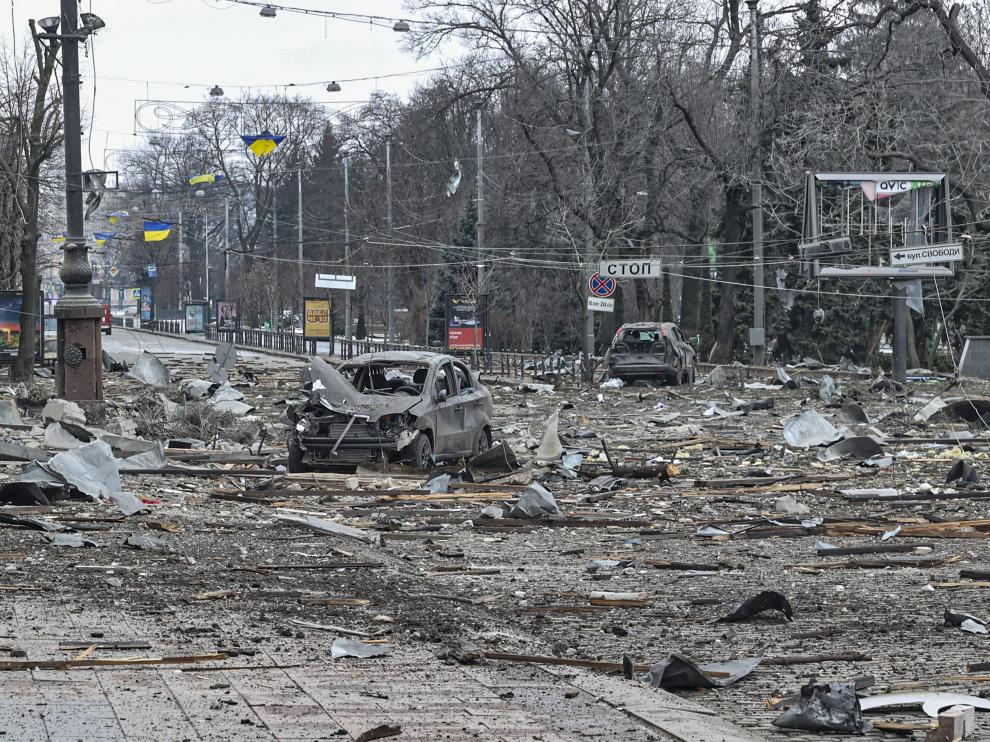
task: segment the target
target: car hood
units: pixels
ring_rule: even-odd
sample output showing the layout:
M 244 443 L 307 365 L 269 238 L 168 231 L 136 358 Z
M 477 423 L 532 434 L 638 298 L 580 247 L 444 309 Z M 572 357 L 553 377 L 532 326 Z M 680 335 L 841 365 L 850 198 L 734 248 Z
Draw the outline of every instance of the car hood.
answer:
M 387 415 L 407 413 L 421 415 L 428 411 L 432 401 L 424 395 L 416 396 L 397 396 L 381 394 L 367 394 L 360 392 L 338 371 L 320 358 L 313 357 L 308 370 L 309 380 L 312 384 L 312 400 L 333 411 L 348 415 L 357 414 L 366 417 L 373 422 Z

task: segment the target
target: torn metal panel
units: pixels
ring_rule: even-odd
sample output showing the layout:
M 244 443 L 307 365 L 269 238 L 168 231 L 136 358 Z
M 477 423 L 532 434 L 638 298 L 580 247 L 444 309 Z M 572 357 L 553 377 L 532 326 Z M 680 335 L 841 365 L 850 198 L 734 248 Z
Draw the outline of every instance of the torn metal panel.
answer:
M 839 441 L 818 452 L 817 457 L 821 462 L 827 462 L 851 458 L 859 460 L 865 460 L 877 456 L 882 456 L 884 453 L 883 449 L 877 441 L 868 436 L 856 436 Z
M 786 442 L 793 447 L 808 448 L 833 443 L 842 437 L 840 432 L 820 414 L 813 410 L 808 410 L 803 413 L 787 420 L 784 424 L 783 436 Z
M 721 688 L 732 684 L 752 673 L 762 662 L 764 656 L 703 664 L 697 664 L 682 654 L 674 653 L 654 664 L 650 669 L 645 678 L 653 687 L 671 689 Z
M 50 534 L 43 534 L 49 543 L 55 546 L 60 546 L 74 548 L 96 548 L 102 546 L 99 543 L 76 533 L 54 533 Z
M 150 449 L 122 458 L 116 459 L 118 470 L 141 470 L 164 469 L 167 463 L 164 453 L 164 448 L 160 442 L 154 440 Z
M 980 710 L 990 711 L 990 701 L 975 696 L 951 693 L 933 693 L 902 693 L 871 696 L 860 699 L 860 706 L 863 711 L 867 711 L 897 707 L 915 707 L 920 706 L 925 714 L 932 718 L 936 718 L 941 710 L 957 705 L 968 705 Z
M 535 453 L 535 462 L 539 464 L 558 462 L 563 454 L 563 448 L 560 441 L 558 429 L 559 414 L 559 410 L 554 410 L 545 423 L 544 430 L 540 444 Z
M 143 350 L 128 375 L 146 384 L 158 387 L 167 386 L 170 380 L 170 375 L 168 370 L 160 360 L 150 353 Z
M 334 659 L 349 657 L 363 659 L 384 656 L 388 654 L 390 650 L 389 646 L 368 644 L 355 640 L 344 637 L 341 637 L 334 640 L 330 649 L 331 657 Z
M 739 604 L 727 615 L 717 620 L 721 622 L 733 622 L 746 620 L 762 612 L 773 610 L 783 613 L 787 621 L 793 621 L 794 612 L 787 598 L 777 591 L 763 591 Z
M 380 545 L 381 539 L 379 534 L 371 531 L 367 531 L 313 516 L 299 515 L 284 513 L 278 513 L 275 517 L 277 521 L 303 526 L 322 533 L 348 537 L 374 545 Z
M 817 732 L 830 732 L 861 733 L 869 731 L 873 726 L 863 718 L 861 706 L 854 683 L 817 683 L 811 682 L 801 688 L 800 695 L 795 703 L 772 721 L 772 725 L 785 729 L 794 729 Z
M 220 342 L 214 352 L 214 360 L 221 368 L 229 370 L 234 368 L 238 360 L 236 348 L 232 342 Z
M 552 494 L 539 483 L 534 482 L 521 494 L 517 502 L 513 504 L 508 513 L 509 518 L 524 518 L 529 519 L 547 517 L 560 517 L 562 514 Z
M 44 462 L 50 458 L 50 454 L 46 451 L 17 443 L 9 442 L 0 442 L 0 461 L 39 461 Z

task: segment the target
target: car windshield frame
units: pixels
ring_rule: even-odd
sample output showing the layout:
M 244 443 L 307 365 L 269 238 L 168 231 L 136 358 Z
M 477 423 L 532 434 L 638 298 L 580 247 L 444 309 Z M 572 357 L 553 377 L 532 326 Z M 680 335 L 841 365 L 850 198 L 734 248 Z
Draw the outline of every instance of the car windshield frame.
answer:
M 345 380 L 359 392 L 365 394 L 393 396 L 399 393 L 398 389 L 416 389 L 418 395 L 422 395 L 430 383 L 432 365 L 428 362 L 411 360 L 391 361 L 374 359 L 365 363 L 357 364 L 344 364 L 337 369 Z M 415 381 L 418 372 L 425 371 L 422 377 L 422 382 Z M 408 390 L 401 394 L 408 395 Z

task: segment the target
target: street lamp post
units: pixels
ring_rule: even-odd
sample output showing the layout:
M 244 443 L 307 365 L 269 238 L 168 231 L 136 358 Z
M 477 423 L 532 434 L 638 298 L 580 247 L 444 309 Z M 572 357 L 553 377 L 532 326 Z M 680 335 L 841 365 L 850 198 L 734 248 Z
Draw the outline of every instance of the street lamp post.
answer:
M 89 292 L 92 273 L 84 231 L 83 195 L 81 153 L 80 88 L 78 44 L 104 23 L 94 16 L 85 19 L 85 29 L 78 29 L 77 0 L 61 0 L 62 46 L 64 130 L 67 233 L 60 276 L 65 288 L 54 309 L 57 325 L 57 358 L 56 381 L 59 396 L 71 400 L 102 400 L 101 319 L 103 315 L 103 307 Z

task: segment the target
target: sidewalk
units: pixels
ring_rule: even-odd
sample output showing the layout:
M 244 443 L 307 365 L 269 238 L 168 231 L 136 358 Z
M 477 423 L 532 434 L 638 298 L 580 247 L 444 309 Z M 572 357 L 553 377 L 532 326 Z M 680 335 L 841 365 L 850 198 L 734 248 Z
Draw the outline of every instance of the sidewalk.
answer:
M 687 742 L 759 742 L 760 737 L 718 719 L 700 705 L 659 690 L 587 671 L 489 662 L 470 667 L 443 663 L 424 647 L 395 647 L 387 658 L 332 660 L 327 651 L 334 634 L 311 631 L 305 642 L 288 639 L 255 654 L 195 665 L 130 668 L 105 667 L 67 671 L 31 670 L 4 672 L 4 697 L 0 702 L 0 736 L 25 742 L 84 740 L 280 740 L 353 739 L 382 724 L 401 726 L 401 741 L 478 740 L 564 742 L 577 739 L 680 740 Z M 180 626 L 165 627 L 148 615 L 55 605 L 51 598 L 20 596 L 9 604 L 14 620 L 0 626 L 7 643 L 25 651 L 31 659 L 65 659 L 76 654 L 58 650 L 58 642 L 101 634 L 106 640 L 147 638 L 151 650 L 99 651 L 98 657 L 185 655 L 217 651 L 217 643 L 196 639 L 198 622 L 182 608 Z M 214 616 L 226 633 L 250 638 L 252 629 L 217 611 Z M 220 669 L 224 666 L 278 666 L 274 669 Z

